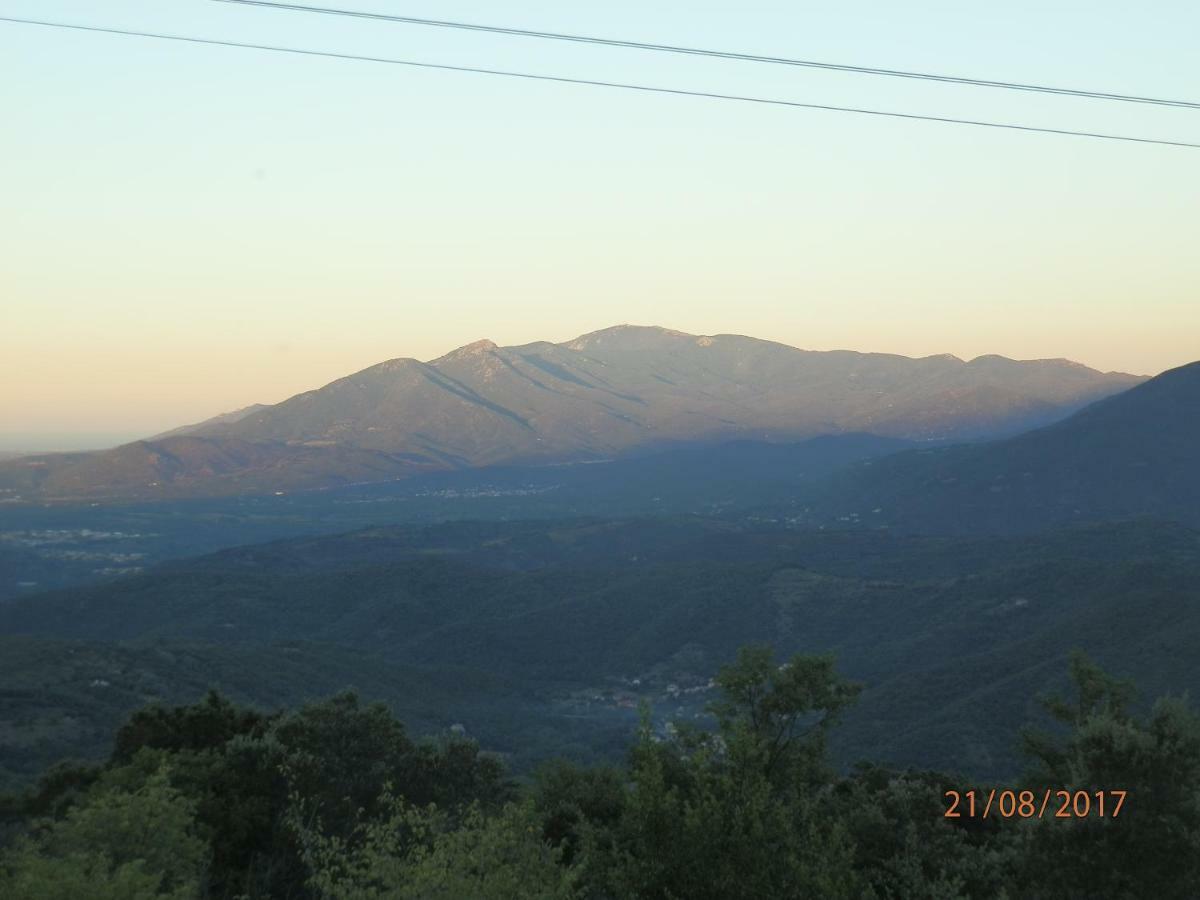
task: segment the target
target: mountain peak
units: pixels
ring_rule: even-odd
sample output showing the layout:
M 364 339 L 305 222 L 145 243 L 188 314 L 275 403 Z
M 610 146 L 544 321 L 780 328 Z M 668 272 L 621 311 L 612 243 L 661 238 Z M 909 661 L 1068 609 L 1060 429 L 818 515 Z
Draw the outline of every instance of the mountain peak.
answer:
M 562 345 L 571 350 L 582 350 L 602 343 L 627 342 L 643 343 L 664 338 L 693 338 L 697 336 L 659 326 L 650 326 L 627 324 L 620 324 L 582 335 Z
M 499 349 L 497 344 L 487 338 L 476 341 L 453 350 L 433 362 L 439 362 L 480 356 Z
M 205 425 L 198 433 L 223 443 L 181 453 L 173 447 L 151 460 L 142 446 L 121 447 L 109 454 L 51 461 L 35 472 L 26 465 L 0 464 L 0 487 L 30 497 L 163 496 L 159 488 L 171 478 L 175 496 L 286 489 L 401 477 L 433 469 L 538 462 L 567 462 L 635 452 L 672 443 L 741 440 L 793 441 L 851 430 L 914 440 L 972 439 L 1007 434 L 1050 422 L 1142 381 L 1043 361 L 1032 363 L 985 357 L 972 366 L 950 356 L 932 363 L 893 355 L 803 351 L 787 345 L 734 334 L 699 335 L 653 326 L 624 324 L 585 334 L 563 345 L 539 342 L 509 348 L 479 339 L 430 362 L 401 358 L 378 364 L 244 417 Z M 1194 414 L 1186 390 L 1160 392 L 1176 418 Z M 1186 369 L 1171 380 L 1189 382 Z

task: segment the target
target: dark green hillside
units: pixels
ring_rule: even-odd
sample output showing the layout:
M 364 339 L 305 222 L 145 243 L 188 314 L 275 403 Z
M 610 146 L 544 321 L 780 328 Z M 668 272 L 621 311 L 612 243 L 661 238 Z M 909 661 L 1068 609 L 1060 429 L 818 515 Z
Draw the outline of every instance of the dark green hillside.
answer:
M 503 753 L 518 772 L 544 756 L 566 752 L 579 759 L 600 759 L 618 751 L 628 734 L 628 722 L 588 724 L 563 719 L 548 733 L 540 723 L 546 712 L 543 697 L 530 685 L 461 665 L 436 669 L 402 664 L 385 653 L 370 653 L 336 644 L 295 641 L 276 644 L 222 645 L 183 641 L 124 643 L 0 637 L 0 791 L 26 781 L 53 760 L 94 758 L 105 752 L 115 726 L 132 710 L 148 703 L 186 703 L 215 688 L 233 699 L 269 711 L 353 689 L 368 697 L 385 698 L 393 711 L 422 732 L 439 733 L 464 720 L 472 725 L 469 734 L 486 733 L 491 749 Z M 535 734 L 542 737 L 536 748 L 528 743 Z
M 867 684 L 857 710 L 848 717 L 836 750 L 844 761 L 864 753 L 903 764 L 932 764 L 987 775 L 1012 771 L 1014 749 L 1008 736 L 1027 713 L 1031 695 L 1052 686 L 1070 649 L 1081 646 L 1119 674 L 1132 674 L 1156 692 L 1199 688 L 1192 647 L 1200 632 L 1200 536 L 1184 528 L 1147 522 L 1062 531 L 1036 538 L 962 539 L 907 537 L 880 531 L 806 532 L 698 518 L 534 523 L 448 523 L 423 529 L 380 529 L 239 548 L 98 586 L 33 596 L 0 605 L 0 633 L 49 640 L 134 642 L 120 652 L 147 653 L 147 646 L 204 645 L 206 680 L 235 685 L 246 700 L 266 704 L 326 690 L 340 678 L 407 710 L 414 696 L 405 679 L 424 672 L 417 696 L 450 694 L 443 709 L 496 749 L 530 756 L 630 728 L 637 699 L 649 699 L 661 716 L 698 712 L 716 665 L 743 644 L 769 641 L 785 652 L 834 652 L 848 675 Z M 463 668 L 486 674 L 477 694 L 455 698 Z M 161 676 L 176 698 L 202 686 L 195 678 Z M 52 649 L 26 672 L 31 680 L 57 661 Z M 262 670 L 244 662 L 263 652 Z M 302 655 L 278 647 L 305 645 Z M 271 661 L 288 652 L 286 666 Z
M 1102 400 L 1062 422 L 1000 442 L 907 452 L 862 464 L 837 477 L 802 516 L 812 522 L 896 527 L 930 532 L 971 533 L 1015 533 L 1084 522 L 1144 516 L 1200 525 L 1200 362 L 1171 370 L 1122 394 Z
M 377 524 L 423 523 L 467 519 L 512 519 L 713 513 L 731 514 L 803 491 L 827 474 L 854 462 L 911 446 L 909 442 L 863 434 L 843 434 L 792 444 L 737 442 L 700 447 L 677 447 L 642 456 L 578 465 L 496 468 L 442 473 L 394 481 L 279 494 L 137 504 L 44 505 L 9 503 L 0 508 L 0 599 L 110 577 L 129 568 L 144 568 L 166 560 L 195 556 L 224 548 L 301 535 L 326 535 Z

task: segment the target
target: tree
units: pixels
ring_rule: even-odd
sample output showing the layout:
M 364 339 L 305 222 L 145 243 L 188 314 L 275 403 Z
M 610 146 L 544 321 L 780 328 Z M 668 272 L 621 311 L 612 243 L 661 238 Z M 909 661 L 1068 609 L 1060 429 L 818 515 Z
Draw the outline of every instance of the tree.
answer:
M 632 786 L 619 820 L 608 834 L 591 830 L 583 850 L 586 879 L 599 895 L 726 900 L 767 897 L 848 897 L 860 895 L 860 883 L 853 866 L 853 849 L 844 825 L 824 799 L 828 786 L 823 744 L 826 730 L 859 690 L 836 675 L 829 658 L 797 656 L 784 666 L 775 666 L 770 647 L 749 647 L 716 677 L 723 697 L 711 706 L 720 726 L 717 736 L 686 732 L 681 741 L 659 742 L 654 738 L 647 713 L 629 765 Z
M 132 714 L 116 735 L 111 761 L 116 764 L 128 762 L 143 747 L 172 751 L 217 749 L 237 735 L 260 736 L 265 733 L 274 717 L 235 704 L 215 690 L 210 690 L 199 703 L 177 707 L 149 706 Z
M 270 734 L 284 748 L 290 789 L 307 798 L 318 811 L 326 828 L 344 834 L 357 820 L 359 809 L 374 816 L 386 785 L 392 785 L 396 793 L 411 803 L 422 804 L 433 802 L 448 808 L 478 800 L 489 803 L 502 798 L 507 790 L 502 767 L 496 759 L 480 752 L 476 742 L 461 738 L 415 743 L 409 738 L 404 727 L 383 704 L 361 705 L 356 694 L 347 691 L 328 700 L 306 706 L 276 722 Z
M 387 815 L 361 822 L 352 841 L 304 830 L 308 863 L 312 871 L 310 885 L 319 896 L 351 900 L 455 900 L 474 896 L 491 900 L 569 900 L 577 896 L 575 873 L 560 864 L 561 853 L 543 840 L 533 803 L 507 804 L 489 816 L 475 803 L 455 817 L 433 805 L 416 807 L 389 793 L 383 800 Z
M 83 798 L 104 772 L 102 767 L 95 764 L 70 761 L 62 761 L 50 767 L 38 779 L 35 785 L 20 794 L 0 794 L 0 845 L 7 843 L 9 833 L 23 830 L 24 823 L 32 819 L 52 821 L 62 818 L 69 809 Z
M 771 646 L 753 645 L 740 648 L 735 663 L 722 668 L 715 679 L 724 696 L 710 706 L 727 741 L 734 735 L 745 733 L 754 752 L 760 756 L 764 773 L 770 778 L 780 773 L 785 778 L 795 776 L 799 769 L 807 769 L 813 776 L 812 767 L 823 759 L 826 735 L 843 710 L 854 702 L 861 690 L 860 686 L 841 679 L 835 672 L 832 657 L 797 655 L 783 665 L 775 665 Z
M 569 865 L 576 861 L 586 831 L 608 831 L 619 821 L 624 809 L 626 796 L 624 773 L 613 767 L 582 768 L 563 761 L 553 761 L 540 767 L 534 778 L 534 797 L 542 822 L 542 836 L 553 846 L 562 848 L 564 864 Z
M 0 859 L 0 896 L 16 898 L 123 898 L 196 897 L 208 848 L 196 835 L 193 804 L 170 785 L 167 770 L 159 769 L 132 790 L 101 782 L 86 801 L 70 809 L 62 820 L 53 823 L 35 840 L 25 840 Z
M 962 788 L 963 780 L 932 772 L 900 772 L 861 762 L 849 776 L 837 782 L 831 800 L 841 822 L 845 822 L 854 847 L 855 865 L 875 898 L 882 900 L 905 900 L 916 897 L 932 900 L 973 897 L 1001 900 L 1010 895 L 1014 858 L 1010 823 L 997 819 L 945 818 L 945 790 Z
M 1029 730 L 1023 740 L 1034 765 L 1026 786 L 1040 796 L 1044 790 L 1085 793 L 1091 814 L 1086 817 L 1047 818 L 1034 824 L 1025 836 L 1026 897 L 1193 898 L 1200 883 L 1200 720 L 1180 698 L 1161 698 L 1142 720 L 1128 711 L 1134 694 L 1128 684 L 1114 679 L 1079 653 L 1070 660 L 1075 699 L 1049 698 L 1043 706 L 1059 726 L 1059 734 Z M 1126 791 L 1124 804 L 1116 818 L 1114 790 Z M 1099 817 L 1097 791 L 1107 796 L 1107 815 Z M 1061 803 L 1056 795 L 1050 802 L 1055 810 Z

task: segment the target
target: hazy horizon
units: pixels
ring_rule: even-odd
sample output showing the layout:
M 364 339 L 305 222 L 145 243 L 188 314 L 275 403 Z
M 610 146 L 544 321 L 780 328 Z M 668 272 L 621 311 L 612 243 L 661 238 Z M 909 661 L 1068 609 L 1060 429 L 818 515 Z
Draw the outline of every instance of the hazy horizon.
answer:
M 740 333 L 816 350 L 1071 359 L 1100 370 L 1152 375 L 1200 357 L 1200 257 L 1192 251 L 1200 151 L 669 97 L 0 24 L 6 69 L 7 109 L 4 326 L 0 331 L 0 448 L 21 436 L 144 436 L 257 402 L 272 403 L 391 357 L 433 358 L 484 336 L 504 345 L 569 338 L 623 321 L 651 322 L 697 334 Z M 1200 82 L 1200 59 L 1191 50 L 1200 7 L 1170 2 L 1153 17 L 1113 2 L 1090 6 L 1087 16 L 1024 1 L 980 11 L 933 0 L 900 6 L 869 0 L 811 10 L 769 0 L 727 9 L 621 1 L 596 10 L 549 3 L 422 2 L 406 4 L 405 14 L 1173 98 Z M 1195 111 L 524 40 L 205 3 L 190 5 L 9 0 L 4 15 L 167 33 L 1178 140 L 1200 140 Z
M 934 0 L 559 3 L 548 0 L 294 0 L 3 0 L 0 4 L 0 197 L 0 896 L 661 898 L 868 897 L 1200 897 L 1200 594 L 1200 2 L 974 3 Z
M 0 453 L 70 452 L 75 451 L 104 449 L 188 425 L 258 403 L 275 404 L 305 391 L 322 387 L 329 382 L 307 384 L 298 391 L 267 400 L 250 399 L 232 406 L 207 411 L 187 420 L 173 419 L 154 423 L 140 430 L 75 430 L 63 428 L 24 432 L 0 431 Z M 429 363 L 454 350 L 480 340 L 491 340 L 485 336 L 465 341 L 436 354 L 422 358 Z M 617 323 L 604 328 L 631 324 L 635 327 L 663 328 L 669 331 L 683 331 L 665 326 L 646 323 Z M 881 351 L 837 346 L 828 350 L 874 353 Z M 387 360 L 379 359 L 357 369 L 341 373 L 336 377 L 341 377 Z M 591 332 L 583 332 L 553 343 L 564 343 Z M 542 340 L 534 337 L 528 340 L 515 342 L 514 347 Z M 992 354 L 978 354 L 959 358 L 965 361 Z M 753 338 L 773 340 L 759 335 L 744 335 Z M 1160 374 L 1134 372 L 1125 374 L 1141 375 Z M 1044 359 L 1070 358 L 1066 357 L 1040 357 Z M 738 332 L 723 332 L 727 334 L 742 334 Z M 925 354 L 932 357 L 945 354 Z M 815 348 L 797 348 L 807 350 Z

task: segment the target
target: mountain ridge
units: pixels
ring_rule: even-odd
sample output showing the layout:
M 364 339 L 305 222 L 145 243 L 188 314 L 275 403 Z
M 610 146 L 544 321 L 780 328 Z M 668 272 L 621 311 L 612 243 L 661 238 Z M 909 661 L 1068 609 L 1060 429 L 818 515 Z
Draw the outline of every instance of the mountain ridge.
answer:
M 1105 398 L 1058 422 L 996 442 L 904 452 L 855 466 L 840 474 L 810 508 L 809 520 L 816 523 L 868 517 L 872 524 L 926 531 L 961 533 L 1011 533 L 1106 519 L 1146 516 L 1175 519 L 1196 528 L 1200 521 L 1200 361 L 1172 369 L 1123 393 Z
M 851 432 L 922 441 L 972 440 L 1014 433 L 1058 419 L 1089 403 L 1142 382 L 1138 376 L 1100 372 L 1065 360 L 1016 361 L 990 355 L 967 362 L 944 355 L 916 359 L 890 354 L 806 350 L 743 335 L 694 335 L 653 326 L 619 325 L 557 343 L 538 341 L 505 347 L 483 338 L 428 362 L 402 357 L 386 360 L 270 406 L 250 407 L 144 441 L 73 459 L 37 457 L 0 465 L 0 487 L 32 499 L 161 498 L 285 490 L 397 478 L 435 469 L 589 460 L 683 444 L 747 439 L 780 442 Z
M 202 432 L 204 429 L 233 422 L 266 408 L 270 404 L 255 403 L 238 409 L 218 414 L 200 422 L 179 426 L 154 435 L 143 440 L 157 441 L 172 437 Z

